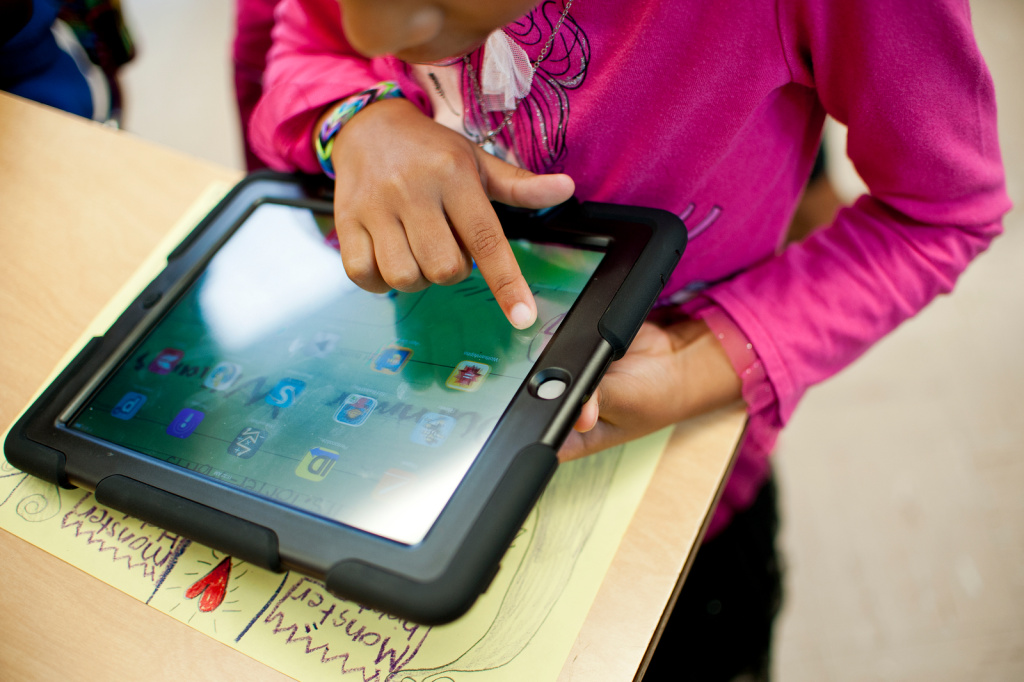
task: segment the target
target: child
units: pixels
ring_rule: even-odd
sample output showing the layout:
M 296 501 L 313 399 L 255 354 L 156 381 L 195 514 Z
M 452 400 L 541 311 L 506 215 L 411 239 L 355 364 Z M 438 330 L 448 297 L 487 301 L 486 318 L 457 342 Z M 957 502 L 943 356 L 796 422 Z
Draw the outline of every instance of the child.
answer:
M 0 4 L 0 89 L 81 116 L 120 125 L 122 114 L 122 98 L 117 74 L 120 68 L 134 57 L 134 45 L 122 17 L 119 0 L 10 0 Z
M 772 618 L 778 606 L 778 571 L 756 598 L 735 591 L 751 581 L 726 568 L 701 570 L 705 556 L 720 556 L 723 563 L 752 561 L 744 543 L 767 547 L 756 561 L 773 568 L 774 503 L 767 456 L 806 388 L 834 374 L 939 294 L 950 291 L 959 273 L 1001 232 L 1001 217 L 1009 208 L 998 145 L 992 83 L 974 40 L 967 0 L 900 2 L 801 0 L 419 0 L 340 0 L 292 0 L 281 0 L 261 99 L 249 129 L 255 149 L 273 168 L 336 173 L 336 218 L 345 268 L 367 290 L 414 289 L 464 278 L 474 258 L 512 325 L 529 326 L 537 312 L 486 200 L 530 207 L 550 206 L 569 197 L 659 207 L 683 217 L 691 243 L 662 295 L 661 305 L 622 360 L 612 366 L 560 455 L 581 457 L 743 397 L 751 413 L 748 431 L 681 602 L 697 605 L 672 621 L 711 620 L 675 636 L 671 625 L 654 664 L 668 647 L 693 646 L 686 663 L 709 660 L 723 680 L 744 672 L 765 679 Z M 871 191 L 820 231 L 784 249 L 786 230 L 815 158 L 825 113 L 850 126 L 848 153 Z M 707 594 L 691 600 L 686 593 L 698 574 L 710 575 Z M 761 613 L 734 617 L 735 630 L 717 625 L 747 607 Z M 732 550 L 708 551 L 728 538 Z M 718 642 L 694 644 L 710 632 Z
M 273 15 L 279 0 L 236 0 L 236 30 L 232 43 L 232 59 L 233 75 L 239 119 L 243 135 L 243 149 L 247 171 L 251 172 L 267 167 L 253 152 L 249 140 L 248 126 L 253 111 L 262 93 L 262 79 L 266 64 L 267 53 L 271 44 L 271 31 L 274 24 Z
M 27 2 L 20 0 L 4 6 L 4 40 L 0 41 L 0 89 L 86 118 L 92 118 L 94 113 L 94 99 L 88 80 L 71 54 L 58 42 L 53 31 L 60 7 L 54 0 L 36 0 Z M 17 9 L 21 18 L 8 18 L 7 13 Z

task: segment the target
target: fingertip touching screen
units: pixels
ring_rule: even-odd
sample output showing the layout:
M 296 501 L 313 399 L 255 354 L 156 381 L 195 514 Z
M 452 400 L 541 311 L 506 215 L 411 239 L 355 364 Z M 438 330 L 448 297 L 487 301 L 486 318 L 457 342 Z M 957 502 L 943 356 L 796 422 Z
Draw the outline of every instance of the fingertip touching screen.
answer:
M 468 278 L 452 286 L 432 286 L 416 293 L 371 294 L 360 289 L 344 274 L 331 215 L 306 207 L 266 201 L 254 209 L 182 293 L 65 425 L 70 429 L 247 492 L 409 546 L 422 541 L 458 487 L 549 340 L 605 256 L 601 249 L 510 240 L 518 263 L 535 296 L 539 314 L 536 325 L 520 332 L 509 325 L 476 267 Z

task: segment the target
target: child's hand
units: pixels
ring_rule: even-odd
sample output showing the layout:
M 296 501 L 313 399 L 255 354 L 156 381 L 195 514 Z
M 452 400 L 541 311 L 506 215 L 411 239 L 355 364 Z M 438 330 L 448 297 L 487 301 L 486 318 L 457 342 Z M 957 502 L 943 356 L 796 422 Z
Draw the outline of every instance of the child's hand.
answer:
M 558 454 L 560 461 L 575 459 L 643 436 L 680 421 L 728 404 L 742 398 L 740 381 L 718 341 L 703 322 L 688 320 L 664 327 L 649 323 L 643 325 L 624 357 L 611 365 L 591 399 L 583 408 L 575 426 Z
M 571 198 L 575 186 L 567 175 L 538 176 L 497 159 L 461 135 L 427 118 L 411 103 L 400 98 L 376 102 L 354 116 L 338 133 L 331 156 L 336 172 L 335 218 L 343 262 L 349 277 L 363 289 L 380 293 L 390 290 L 417 291 L 432 284 L 453 284 L 469 276 L 474 259 L 506 317 L 517 329 L 531 326 L 537 318 L 536 305 L 488 199 L 524 208 L 546 208 Z

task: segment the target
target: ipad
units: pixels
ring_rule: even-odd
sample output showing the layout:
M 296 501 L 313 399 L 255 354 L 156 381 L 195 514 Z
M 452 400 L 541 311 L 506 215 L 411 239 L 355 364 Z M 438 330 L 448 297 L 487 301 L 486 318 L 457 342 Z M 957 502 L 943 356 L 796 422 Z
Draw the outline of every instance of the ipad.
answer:
M 538 302 L 538 323 L 518 331 L 508 323 L 476 268 L 459 284 L 406 293 L 371 294 L 349 281 L 341 264 L 329 192 L 309 179 L 263 173 L 243 180 L 168 258 L 168 265 L 103 336 L 92 341 L 15 425 L 4 447 L 11 464 L 62 486 L 93 489 L 98 501 L 272 570 L 296 570 L 321 579 L 334 594 L 425 623 L 448 622 L 464 612 L 490 582 L 508 545 L 557 465 L 556 452 L 609 363 L 623 354 L 685 248 L 686 230 L 675 215 L 650 209 L 571 202 L 540 214 L 496 206 L 517 261 Z

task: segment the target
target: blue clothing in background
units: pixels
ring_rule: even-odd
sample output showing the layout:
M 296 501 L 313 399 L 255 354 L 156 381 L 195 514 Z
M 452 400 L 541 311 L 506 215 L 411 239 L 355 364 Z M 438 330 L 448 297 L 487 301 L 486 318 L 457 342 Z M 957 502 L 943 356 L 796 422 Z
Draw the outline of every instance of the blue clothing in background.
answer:
M 0 47 L 0 89 L 22 97 L 55 107 L 91 119 L 94 110 L 92 96 L 88 83 L 72 57 L 60 48 L 51 30 L 58 13 L 58 3 L 54 0 L 34 0 L 32 16 L 27 25 L 11 39 Z

